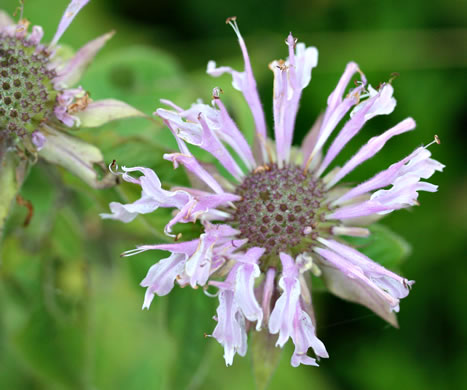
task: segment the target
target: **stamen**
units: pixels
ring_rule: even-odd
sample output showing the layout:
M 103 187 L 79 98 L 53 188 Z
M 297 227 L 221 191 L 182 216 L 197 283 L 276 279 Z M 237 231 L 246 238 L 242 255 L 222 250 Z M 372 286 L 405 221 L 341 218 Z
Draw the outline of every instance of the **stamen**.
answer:
M 440 143 L 441 145 L 441 142 L 438 136 L 439 135 L 434 135 L 434 140 L 427 145 L 423 147 L 426 148 L 430 147 L 433 144 L 435 143 L 439 145 Z
M 123 174 L 120 172 L 118 172 L 119 167 L 115 159 L 114 159 L 110 165 L 109 163 L 109 170 L 112 174 L 117 175 L 117 176 Z
M 240 31 L 236 21 L 237 17 L 235 16 L 231 16 L 233 17 L 228 17 L 226 20 L 226 24 L 229 24 L 233 29 L 239 40 L 239 41 L 243 42 L 243 39 L 240 33 Z
M 210 293 L 208 290 L 211 284 L 203 287 L 203 293 L 207 296 L 211 298 L 215 298 L 219 295 L 220 291 L 219 287 L 215 293 Z M 206 335 L 205 333 L 205 337 L 211 337 L 210 335 Z M 215 285 L 214 287 L 216 287 Z
M 226 24 L 232 24 L 230 23 L 235 22 L 237 17 L 235 16 L 231 16 L 233 17 L 228 17 L 226 20 Z
M 212 98 L 215 99 L 219 99 L 221 94 L 225 93 L 224 92 L 220 87 L 215 87 L 213 90 L 212 94 Z
M 242 40 L 238 26 L 236 21 L 237 17 L 235 16 L 231 16 L 233 17 L 228 17 L 226 20 L 226 24 L 229 24 L 233 29 L 237 36 L 238 36 L 239 40 Z
M 150 249 L 151 248 L 147 248 L 147 246 L 143 246 L 128 250 L 120 254 L 120 257 L 127 257 L 139 254 L 140 253 L 144 252 Z

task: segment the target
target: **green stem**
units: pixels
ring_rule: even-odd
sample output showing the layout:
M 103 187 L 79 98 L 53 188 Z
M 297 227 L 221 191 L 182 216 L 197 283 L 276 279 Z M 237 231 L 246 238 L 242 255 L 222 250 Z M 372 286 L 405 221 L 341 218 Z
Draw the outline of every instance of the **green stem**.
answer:
M 2 159 L 0 162 L 0 243 L 3 236 L 4 228 L 11 208 L 14 200 L 24 180 L 26 171 L 27 163 L 18 160 L 13 152 L 3 150 L 1 151 Z

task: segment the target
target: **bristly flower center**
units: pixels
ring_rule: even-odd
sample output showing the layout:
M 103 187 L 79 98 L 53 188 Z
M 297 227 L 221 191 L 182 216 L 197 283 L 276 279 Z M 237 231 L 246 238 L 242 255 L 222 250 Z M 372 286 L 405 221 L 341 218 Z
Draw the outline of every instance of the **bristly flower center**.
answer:
M 22 38 L 11 37 L 5 34 L 0 34 L 0 130 L 6 130 L 11 135 L 22 136 L 37 129 L 41 121 L 48 118 L 53 114 L 57 93 L 53 87 L 52 80 L 56 75 L 56 71 L 48 68 L 50 54 L 44 49 L 39 48 Z
M 235 203 L 236 209 L 233 219 L 233 226 L 241 231 L 240 238 L 248 239 L 247 246 L 251 247 L 256 246 L 266 248 L 265 255 L 274 255 L 284 252 L 290 253 L 309 244 L 311 240 L 317 238 L 317 230 L 322 218 L 323 209 L 322 204 L 324 196 L 324 186 L 321 180 L 314 177 L 310 174 L 305 174 L 302 168 L 298 166 L 291 166 L 279 168 L 275 164 L 258 168 L 245 178 L 241 185 L 237 187 L 235 193 L 243 198 Z

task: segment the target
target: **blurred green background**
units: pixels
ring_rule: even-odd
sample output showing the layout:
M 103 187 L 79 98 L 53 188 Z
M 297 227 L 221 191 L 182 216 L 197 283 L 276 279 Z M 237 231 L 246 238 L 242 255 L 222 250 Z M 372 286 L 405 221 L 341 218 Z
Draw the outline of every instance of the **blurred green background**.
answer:
M 290 30 L 306 44 L 318 46 L 320 58 L 309 87 L 303 93 L 295 140 L 298 144 L 319 113 L 348 61 L 357 61 L 373 86 L 387 80 L 394 71 L 401 75 L 393 82 L 398 105 L 392 115 L 373 119 L 338 159 L 341 164 L 366 140 L 411 115 L 417 122 L 417 130 L 393 139 L 375 158 L 352 173 L 351 181 L 361 181 L 439 135 L 443 144 L 430 147 L 435 158 L 447 165 L 444 173 L 435 175 L 430 181 L 440 186 L 437 194 L 421 193 L 421 206 L 389 215 L 382 221 L 408 241 L 413 249 L 401 268 L 404 276 L 417 281 L 409 297 L 401 301 L 400 328 L 395 330 L 364 308 L 340 300 L 326 293 L 314 292 L 319 334 L 331 355 L 318 367 L 290 367 L 291 346 L 287 346 L 269 389 L 297 388 L 316 389 L 459 389 L 466 385 L 467 210 L 466 133 L 467 1 L 361 1 L 314 0 L 213 2 L 208 0 L 160 2 L 140 0 L 93 0 L 79 15 L 60 41 L 77 49 L 92 38 L 115 28 L 117 32 L 81 81 L 94 99 L 111 97 L 122 99 L 149 114 L 159 105 L 158 100 L 166 97 L 187 108 L 198 96 L 208 102 L 213 87 L 222 86 L 226 101 L 242 128 L 251 128 L 251 119 L 239 93 L 231 88 L 228 76 L 213 80 L 203 73 L 209 59 L 241 69 L 242 61 L 235 35 L 223 20 L 235 14 L 249 49 L 260 92 L 271 128 L 272 73 L 266 68 L 270 60 L 287 57 L 284 40 Z M 161 211 L 128 224 L 101 220 L 97 214 L 108 211 L 108 202 L 136 199 L 138 190 L 130 185 L 99 191 L 86 188 L 79 180 L 54 166 L 38 163 L 20 193 L 34 205 L 33 221 L 26 229 L 22 226 L 27 210 L 17 205 L 11 214 L 0 255 L 0 389 L 254 389 L 250 357 L 236 357 L 233 366 L 226 369 L 218 342 L 202 335 L 213 332 L 216 301 L 197 290 L 175 288 L 169 296 L 155 299 L 149 311 L 141 311 L 144 293 L 139 284 L 149 268 L 163 253 L 147 253 L 123 259 L 118 254 L 139 244 L 160 242 L 168 212 Z M 187 181 L 181 170 L 173 171 L 170 163 L 162 161 L 162 154 L 175 146 L 161 123 L 137 118 L 81 132 L 80 136 L 102 148 L 107 162 L 116 159 L 120 165 L 153 167 L 167 184 Z M 51 40 L 67 0 L 26 0 L 25 17 L 44 27 L 46 40 Z M 2 0 L 1 7 L 12 14 L 18 1 Z

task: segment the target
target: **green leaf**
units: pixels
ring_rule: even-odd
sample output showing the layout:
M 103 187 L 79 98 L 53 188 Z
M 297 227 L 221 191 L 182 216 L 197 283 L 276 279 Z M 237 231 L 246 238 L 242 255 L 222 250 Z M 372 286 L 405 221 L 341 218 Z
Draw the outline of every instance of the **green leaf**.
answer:
M 250 332 L 250 342 L 251 354 L 253 362 L 253 371 L 257 390 L 265 390 L 268 386 L 276 370 L 282 353 L 282 349 L 275 346 L 275 342 L 278 336 L 269 333 L 266 328 L 259 332 Z
M 367 237 L 351 237 L 345 238 L 349 243 L 364 254 L 385 267 L 390 269 L 394 269 L 401 265 L 403 260 L 407 258 L 411 251 L 410 244 L 403 238 L 384 226 L 379 224 L 372 224 L 369 228 L 371 234 Z

